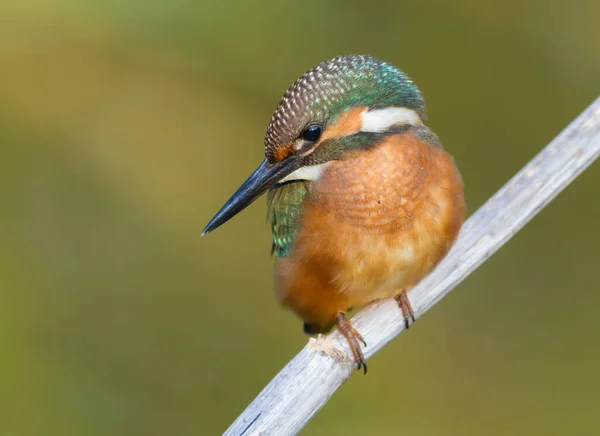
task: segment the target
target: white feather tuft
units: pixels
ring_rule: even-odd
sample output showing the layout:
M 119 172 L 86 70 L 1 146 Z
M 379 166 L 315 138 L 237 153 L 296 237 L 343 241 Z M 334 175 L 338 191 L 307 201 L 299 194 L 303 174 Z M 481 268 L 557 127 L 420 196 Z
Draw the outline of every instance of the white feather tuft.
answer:
M 418 114 L 414 111 L 410 109 L 402 107 L 389 107 L 389 108 L 369 110 L 362 112 L 362 132 L 371 132 L 378 133 L 383 132 L 395 125 L 409 124 L 414 125 L 421 125 L 422 122 Z
M 296 170 L 279 181 L 279 183 L 295 180 L 305 180 L 314 181 L 318 180 L 322 173 L 324 169 L 328 166 L 330 162 L 326 162 L 321 164 L 309 166 L 302 167 Z

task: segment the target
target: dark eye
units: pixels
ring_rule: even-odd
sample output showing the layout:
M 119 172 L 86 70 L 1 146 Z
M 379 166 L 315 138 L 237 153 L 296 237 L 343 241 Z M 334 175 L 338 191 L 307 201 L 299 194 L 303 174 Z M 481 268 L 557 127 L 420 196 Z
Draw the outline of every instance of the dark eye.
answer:
M 315 142 L 316 141 L 320 138 L 322 131 L 321 127 L 318 125 L 309 125 L 302 133 L 302 138 L 307 141 L 311 142 Z

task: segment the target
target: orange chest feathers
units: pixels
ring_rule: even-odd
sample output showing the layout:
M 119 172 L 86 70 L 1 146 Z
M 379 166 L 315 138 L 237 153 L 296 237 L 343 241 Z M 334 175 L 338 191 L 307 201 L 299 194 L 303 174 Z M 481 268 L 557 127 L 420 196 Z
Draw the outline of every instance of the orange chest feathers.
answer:
M 387 141 L 367 151 L 360 151 L 347 159 L 330 163 L 318 181 L 312 183 L 302 212 L 302 224 L 290 256 L 276 260 L 275 273 L 277 294 L 282 302 L 294 310 L 306 321 L 326 326 L 328 320 L 338 313 L 379 299 L 390 298 L 413 285 L 432 269 L 447 252 L 456 238 L 465 214 L 462 180 L 452 158 L 440 148 L 427 144 L 411 133 L 390 136 Z

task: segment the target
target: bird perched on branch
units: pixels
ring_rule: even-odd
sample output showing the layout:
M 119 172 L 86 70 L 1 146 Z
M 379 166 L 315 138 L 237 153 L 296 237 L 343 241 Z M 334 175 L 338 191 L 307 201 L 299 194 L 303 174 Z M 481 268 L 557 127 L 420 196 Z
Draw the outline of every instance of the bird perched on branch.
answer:
M 407 292 L 445 256 L 454 242 L 464 219 L 465 207 L 461 177 L 452 157 L 445 152 L 436 135 L 424 125 L 425 103 L 420 91 L 407 75 L 396 67 L 369 56 L 349 55 L 325 61 L 305 73 L 286 91 L 273 115 L 265 136 L 265 159 L 208 224 L 202 234 L 215 230 L 268 190 L 268 215 L 273 236 L 272 251 L 275 257 L 274 276 L 277 297 L 282 303 L 297 313 L 304 321 L 304 331 L 309 334 L 324 333 L 336 325 L 347 340 L 358 368 L 367 369 L 360 344 L 364 340 L 345 316 L 349 310 L 377 300 L 396 298 L 407 326 L 415 320 Z

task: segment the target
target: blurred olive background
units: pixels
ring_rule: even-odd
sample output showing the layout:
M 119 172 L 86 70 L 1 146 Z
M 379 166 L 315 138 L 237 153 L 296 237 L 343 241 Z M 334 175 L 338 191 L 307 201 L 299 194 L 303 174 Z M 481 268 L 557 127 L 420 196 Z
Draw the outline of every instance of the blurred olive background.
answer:
M 220 435 L 271 378 L 306 342 L 301 323 L 293 314 L 278 307 L 272 291 L 270 245 L 263 199 L 213 234 L 201 239 L 199 231 L 263 157 L 263 134 L 273 109 L 289 84 L 314 64 L 339 54 L 370 53 L 408 71 L 427 97 L 430 125 L 456 159 L 463 173 L 470 212 L 474 211 L 598 95 L 600 71 L 600 1 L 484 1 L 251 1 L 28 0 L 0 2 L 0 435 Z M 305 434 L 520 435 L 583 435 L 600 433 L 600 331 L 599 320 L 600 167 L 597 163 L 544 210 L 538 217 L 414 327 L 369 361 L 369 376 L 354 375 L 306 427 Z

